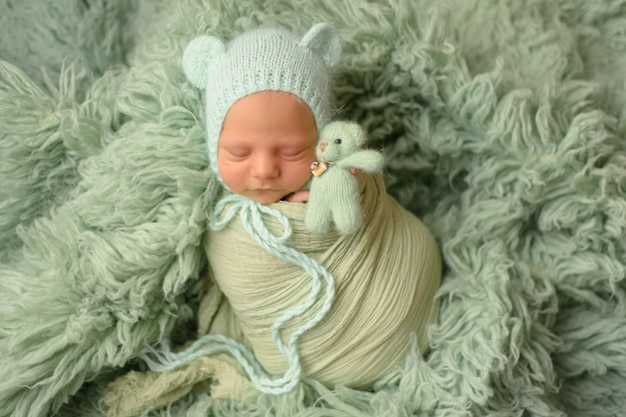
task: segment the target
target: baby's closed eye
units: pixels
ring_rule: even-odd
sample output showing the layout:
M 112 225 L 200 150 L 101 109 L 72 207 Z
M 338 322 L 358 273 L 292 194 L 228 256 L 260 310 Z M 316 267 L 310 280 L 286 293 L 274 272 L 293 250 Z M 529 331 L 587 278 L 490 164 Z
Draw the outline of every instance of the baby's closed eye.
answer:
M 249 148 L 243 147 L 225 147 L 221 149 L 224 150 L 230 159 L 245 159 L 250 156 L 252 152 Z
M 286 149 L 280 149 L 276 154 L 280 157 L 289 160 L 298 160 L 305 157 L 309 157 L 309 148 L 284 148 Z

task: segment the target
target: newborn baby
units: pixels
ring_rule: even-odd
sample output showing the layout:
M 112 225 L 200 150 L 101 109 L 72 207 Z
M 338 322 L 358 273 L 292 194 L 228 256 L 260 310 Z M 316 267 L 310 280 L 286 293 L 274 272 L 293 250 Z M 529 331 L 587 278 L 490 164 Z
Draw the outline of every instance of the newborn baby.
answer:
M 206 89 L 208 142 L 210 166 L 223 184 L 226 194 L 212 215 L 213 229 L 207 233 L 205 248 L 210 267 L 207 294 L 201 307 L 200 333 L 223 334 L 239 341 L 249 348 L 264 370 L 275 376 L 287 375 L 297 369 L 302 378 L 314 378 L 329 386 L 340 384 L 367 389 L 401 360 L 408 350 L 411 334 L 417 334 L 420 347 L 424 350 L 428 344 L 425 328 L 436 319 L 438 308 L 433 296 L 440 283 L 441 265 L 437 244 L 424 225 L 388 196 L 379 175 L 358 174 L 363 210 L 363 224 L 353 233 L 342 235 L 333 230 L 317 235 L 308 232 L 304 224 L 307 204 L 291 204 L 305 201 L 319 134 L 331 119 L 331 69 L 339 60 L 340 40 L 329 25 L 317 25 L 300 40 L 285 31 L 268 29 L 245 33 L 226 46 L 213 38 L 200 47 L 190 45 L 186 54 L 188 78 L 200 80 L 196 85 Z M 333 282 L 317 283 L 315 264 L 329 273 Z M 191 62 L 209 63 L 202 76 L 194 76 Z M 298 361 L 286 346 L 295 341 Z M 211 55 L 210 59 L 198 60 L 198 54 Z

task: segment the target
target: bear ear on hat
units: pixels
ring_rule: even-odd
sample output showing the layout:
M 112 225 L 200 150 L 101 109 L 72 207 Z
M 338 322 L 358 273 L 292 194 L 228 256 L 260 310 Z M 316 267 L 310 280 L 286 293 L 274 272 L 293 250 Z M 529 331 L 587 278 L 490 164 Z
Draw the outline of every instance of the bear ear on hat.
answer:
M 195 86 L 199 88 L 206 87 L 208 73 L 207 75 L 209 64 L 216 58 L 226 52 L 226 47 L 223 41 L 213 36 L 203 35 L 192 40 L 185 49 L 182 58 L 182 64 L 185 74 L 190 82 Z
M 304 36 L 301 41 L 300 45 L 309 49 L 321 56 L 326 66 L 331 68 L 337 65 L 339 61 L 341 53 L 341 40 L 335 29 L 330 25 L 326 23 L 319 23 L 311 28 Z

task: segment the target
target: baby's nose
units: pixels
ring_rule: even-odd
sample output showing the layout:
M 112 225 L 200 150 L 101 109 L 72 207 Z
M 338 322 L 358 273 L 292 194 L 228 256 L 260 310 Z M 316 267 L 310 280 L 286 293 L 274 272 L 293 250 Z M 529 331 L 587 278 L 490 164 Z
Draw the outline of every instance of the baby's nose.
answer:
M 254 177 L 261 178 L 274 178 L 278 176 L 278 166 L 274 157 L 270 155 L 260 155 L 252 158 L 251 173 Z
M 326 148 L 328 144 L 326 143 L 328 142 L 321 142 L 319 145 L 320 152 L 321 150 L 323 153 Z

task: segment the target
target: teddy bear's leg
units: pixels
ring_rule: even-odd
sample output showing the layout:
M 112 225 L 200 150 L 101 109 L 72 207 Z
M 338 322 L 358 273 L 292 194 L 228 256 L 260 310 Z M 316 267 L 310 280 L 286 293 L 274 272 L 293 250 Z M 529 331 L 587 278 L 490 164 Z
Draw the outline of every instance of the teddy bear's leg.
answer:
M 362 215 L 360 205 L 352 199 L 345 199 L 343 204 L 334 205 L 332 213 L 333 220 L 338 231 L 342 234 L 350 234 L 355 232 L 360 226 L 362 219 Z
M 323 233 L 328 231 L 332 222 L 332 214 L 329 208 L 323 203 L 322 199 L 311 199 L 310 198 L 305 216 L 305 227 L 313 233 Z

